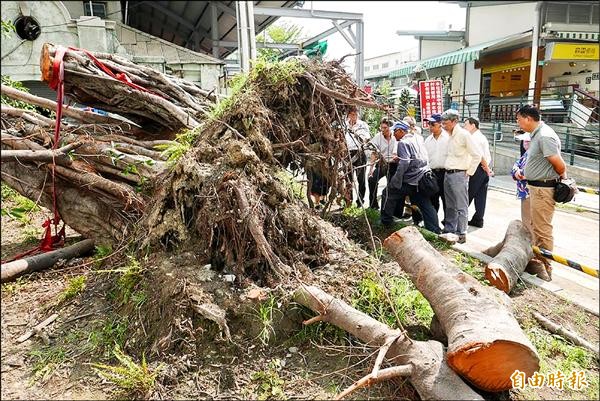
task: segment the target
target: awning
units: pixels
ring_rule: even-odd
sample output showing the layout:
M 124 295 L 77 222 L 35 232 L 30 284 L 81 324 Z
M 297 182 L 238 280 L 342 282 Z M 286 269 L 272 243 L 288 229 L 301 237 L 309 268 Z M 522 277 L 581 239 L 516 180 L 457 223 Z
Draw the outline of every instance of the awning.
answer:
M 414 72 L 416 66 L 426 69 L 430 69 L 450 65 L 465 63 L 471 61 L 478 60 L 481 52 L 495 46 L 512 42 L 526 37 L 531 35 L 531 31 L 527 31 L 518 34 L 512 35 L 477 45 L 458 50 L 424 60 L 410 63 L 405 65 L 401 68 L 390 73 L 390 78 L 408 75 Z
M 598 42 L 600 35 L 598 32 L 578 32 L 558 31 L 560 32 L 555 32 L 553 36 L 558 39 L 565 39 L 578 40 L 585 41 Z

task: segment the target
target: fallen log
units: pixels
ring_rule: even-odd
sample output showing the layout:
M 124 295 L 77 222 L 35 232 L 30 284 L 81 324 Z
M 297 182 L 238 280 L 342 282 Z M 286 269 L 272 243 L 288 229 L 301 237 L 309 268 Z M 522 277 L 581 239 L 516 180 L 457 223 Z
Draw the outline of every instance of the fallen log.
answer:
M 484 287 L 472 277 L 462 271 L 448 261 L 427 243 L 415 227 L 406 227 L 389 236 L 384 242 L 384 247 L 395 259 L 417 288 L 430 303 L 448 339 L 447 362 L 452 369 L 479 388 L 491 392 L 507 390 L 512 388 L 511 376 L 517 369 L 529 376 L 539 369 L 539 358 L 534 347 L 523 332 L 509 308 L 504 294 L 493 289 Z
M 485 267 L 485 277 L 492 285 L 508 294 L 512 289 L 530 261 L 534 256 L 531 245 L 531 235 L 524 225 L 520 220 L 513 220 L 508 227 L 504 238 L 501 244 L 499 252 L 495 255 L 493 260 Z
M 32 256 L 7 263 L 1 265 L 1 283 L 12 281 L 25 274 L 46 269 L 52 266 L 61 259 L 68 260 L 82 255 L 90 251 L 94 248 L 94 240 L 86 239 L 75 244 L 49 252 Z
M 393 330 L 388 326 L 353 308 L 344 302 L 335 298 L 315 286 L 299 288 L 294 295 L 295 301 L 318 313 L 318 316 L 305 322 L 306 325 L 320 320 L 330 323 L 352 334 L 369 345 L 382 347 L 382 354 L 395 364 L 400 365 L 409 365 L 412 369 L 402 367 L 396 374 L 406 375 L 419 394 L 421 399 L 452 400 L 482 400 L 483 398 L 473 390 L 453 371 L 447 365 L 442 344 L 436 341 L 414 341 L 398 330 Z M 381 375 L 385 376 L 389 371 L 382 370 L 377 373 L 379 367 L 376 362 L 374 371 L 370 375 L 370 379 L 376 379 Z M 353 386 L 352 390 L 368 384 L 369 379 L 362 379 Z
M 0 159 L 3 161 L 11 160 L 26 161 L 32 161 L 50 163 L 59 159 L 61 164 L 66 165 L 70 164 L 71 160 L 69 159 L 68 154 L 71 150 L 75 149 L 81 145 L 81 143 L 73 143 L 54 150 L 2 150 Z
M 534 318 L 545 328 L 552 333 L 557 334 L 567 339 L 576 345 L 580 346 L 589 350 L 594 353 L 597 360 L 599 355 L 599 350 L 598 345 L 595 345 L 589 342 L 584 339 L 579 335 L 573 331 L 569 330 L 558 324 L 553 322 L 537 312 L 533 312 Z

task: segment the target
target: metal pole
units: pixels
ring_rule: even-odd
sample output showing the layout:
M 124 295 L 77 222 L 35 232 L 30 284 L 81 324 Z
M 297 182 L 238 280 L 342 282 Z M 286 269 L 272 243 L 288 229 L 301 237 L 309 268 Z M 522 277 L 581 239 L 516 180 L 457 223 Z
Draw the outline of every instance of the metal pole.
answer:
M 87 3 L 89 3 L 90 11 L 90 16 L 94 17 L 92 16 L 94 16 L 93 9 L 93 4 L 91 0 Z
M 129 1 L 126 1 L 126 3 L 125 8 L 126 6 L 125 15 L 125 23 L 127 26 L 128 22 L 128 5 Z
M 246 1 L 247 11 L 247 30 L 249 49 L 249 56 L 252 61 L 257 57 L 255 33 L 254 6 L 254 1 Z
M 358 86 L 362 88 L 364 85 L 364 24 L 362 20 L 356 23 L 356 50 L 358 54 L 355 61 L 356 63 L 355 67 L 356 73 L 356 81 Z
M 248 72 L 250 67 L 249 62 L 249 51 L 247 31 L 247 17 L 246 13 L 247 9 L 243 1 L 236 1 L 237 20 L 238 28 L 238 42 L 239 44 L 238 49 L 240 61 L 240 67 L 242 72 Z
M 539 28 L 540 10 L 541 2 L 537 2 L 535 9 L 533 30 L 532 39 L 531 58 L 530 65 L 530 69 L 528 97 L 528 103 L 532 104 L 534 100 L 536 81 L 537 63 L 537 59 L 539 36 Z
M 214 58 L 219 58 L 220 53 L 220 49 L 217 43 L 219 41 L 218 22 L 218 15 L 216 6 L 214 2 L 210 2 L 211 22 L 211 28 L 212 50 L 212 54 Z M 239 36 L 239 29 L 238 34 Z M 239 40 L 238 43 L 239 46 Z

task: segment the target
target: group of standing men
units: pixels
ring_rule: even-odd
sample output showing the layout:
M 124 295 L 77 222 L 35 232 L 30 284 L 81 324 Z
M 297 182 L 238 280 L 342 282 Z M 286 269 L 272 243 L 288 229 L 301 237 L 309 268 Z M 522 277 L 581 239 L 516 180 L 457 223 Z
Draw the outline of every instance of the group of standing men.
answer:
M 388 184 L 382 195 L 381 208 L 381 221 L 383 225 L 391 225 L 395 217 L 402 217 L 405 198 L 409 197 L 411 204 L 418 206 L 425 226 L 430 231 L 444 235 L 456 235 L 459 243 L 466 242 L 467 224 L 482 228 L 489 177 L 494 174 L 488 165 L 491 161 L 488 141 L 479 129 L 479 121 L 471 116 L 464 121 L 464 128 L 460 126 L 459 113 L 451 109 L 441 114 L 434 114 L 427 120 L 431 134 L 424 141 L 412 117 L 393 123 L 386 118 L 382 119 L 379 132 L 369 141 L 375 150 L 371 155 L 368 165 L 369 207 L 378 209 L 377 188 L 380 179 L 386 176 Z M 360 145 L 356 138 L 367 138 L 368 128 L 365 123 L 358 120 L 354 110 L 349 114 L 348 123 L 351 132 L 346 137 L 351 156 L 354 150 L 360 154 Z M 361 206 L 365 194 L 364 179 L 364 162 L 357 160 L 355 171 L 358 179 L 358 202 Z M 475 199 L 476 214 L 468 222 L 468 205 Z M 438 213 L 441 198 L 444 212 L 443 229 L 439 226 Z M 355 147 L 350 145 L 349 138 L 353 140 Z

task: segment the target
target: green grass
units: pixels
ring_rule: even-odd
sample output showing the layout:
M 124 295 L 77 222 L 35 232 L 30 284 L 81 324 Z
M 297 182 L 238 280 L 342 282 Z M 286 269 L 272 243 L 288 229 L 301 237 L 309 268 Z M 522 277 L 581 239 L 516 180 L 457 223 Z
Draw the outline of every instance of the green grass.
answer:
M 598 399 L 599 394 L 598 363 L 591 352 L 581 347 L 570 344 L 559 336 L 551 334 L 535 325 L 531 325 L 525 329 L 525 332 L 537 350 L 540 358 L 540 373 L 545 375 L 559 371 L 564 375 L 565 381 L 564 396 L 570 399 Z M 566 385 L 566 380 L 572 373 L 581 370 L 585 372 L 585 376 L 589 386 L 579 391 L 575 391 Z M 535 390 L 527 387 L 523 395 L 529 399 L 535 396 L 530 393 Z
M 124 304 L 128 303 L 132 296 L 136 288 L 141 281 L 145 270 L 137 259 L 131 255 L 126 255 L 130 262 L 121 270 L 122 274 L 117 281 L 117 287 L 121 303 Z
M 110 358 L 112 349 L 116 345 L 122 348 L 124 345 L 127 338 L 126 336 L 128 331 L 129 321 L 126 317 L 117 316 L 103 321 L 101 325 L 90 332 L 87 339 L 88 347 L 95 352 L 101 352 L 104 358 Z
M 274 314 L 282 312 L 277 308 L 277 301 L 273 295 L 269 295 L 268 299 L 260 303 L 257 309 L 255 307 L 255 318 L 259 321 L 261 328 L 257 337 L 261 342 L 265 347 L 275 335 L 275 332 L 273 324 Z
M 277 171 L 275 175 L 278 180 L 288 189 L 289 198 L 303 201 L 307 199 L 306 196 L 306 185 L 298 182 L 288 171 L 282 169 Z
M 279 372 L 282 368 L 280 359 L 275 358 L 268 363 L 266 369 L 252 373 L 251 378 L 257 385 L 255 392 L 258 400 L 266 400 L 270 399 L 283 400 L 287 399 L 284 392 L 285 381 L 280 377 Z
M 113 354 L 120 365 L 114 366 L 98 363 L 91 364 L 98 375 L 102 378 L 112 383 L 122 390 L 124 396 L 148 398 L 151 392 L 156 386 L 156 379 L 162 367 L 162 365 L 152 371 L 148 366 L 144 356 L 139 364 L 135 362 L 132 358 L 124 353 L 117 344 L 113 350 Z
M 14 282 L 3 283 L 1 286 L 2 293 L 7 295 L 10 296 L 15 294 L 21 290 L 29 281 L 28 277 L 22 276 L 17 278 Z
M 31 244 L 38 243 L 40 240 L 42 236 L 42 230 L 40 227 L 34 226 L 25 226 L 21 231 L 21 240 L 25 243 Z
M 29 199 L 21 195 L 16 191 L 3 183 L 1 185 L 1 193 L 2 203 L 1 214 L 6 215 L 24 224 L 29 224 L 31 220 L 30 217 L 31 213 L 41 210 L 36 203 Z M 11 207 L 4 207 L 6 202 L 11 202 Z
M 64 302 L 73 298 L 82 292 L 85 288 L 87 279 L 86 276 L 76 276 L 78 277 L 71 278 L 68 283 L 67 286 L 60 295 L 59 298 L 60 302 Z
M 406 276 L 383 276 L 383 284 L 375 275 L 370 274 L 360 281 L 352 298 L 352 306 L 394 329 L 398 327 L 396 312 L 402 326 L 413 325 L 429 326 L 434 313 L 427 301 Z M 388 288 L 389 300 L 385 293 L 385 288 Z
M 182 132 L 177 134 L 173 144 L 165 145 L 156 145 L 155 149 L 162 151 L 161 155 L 167 159 L 169 166 L 173 167 L 180 158 L 191 148 L 193 143 L 201 131 L 203 125 L 201 125 L 191 130 L 185 130 Z
M 456 266 L 466 273 L 470 275 L 476 279 L 484 285 L 489 285 L 484 275 L 484 270 L 480 261 L 468 255 L 458 252 L 454 255 L 454 261 Z
M 94 262 L 95 267 L 100 267 L 103 263 L 105 259 L 113 253 L 112 245 L 108 244 L 101 244 L 95 246 L 95 252 L 93 256 Z
M 32 362 L 32 372 L 33 374 L 32 381 L 45 381 L 49 379 L 54 371 L 64 363 L 67 359 L 67 355 L 64 348 L 56 346 L 45 346 L 31 350 L 28 354 Z

